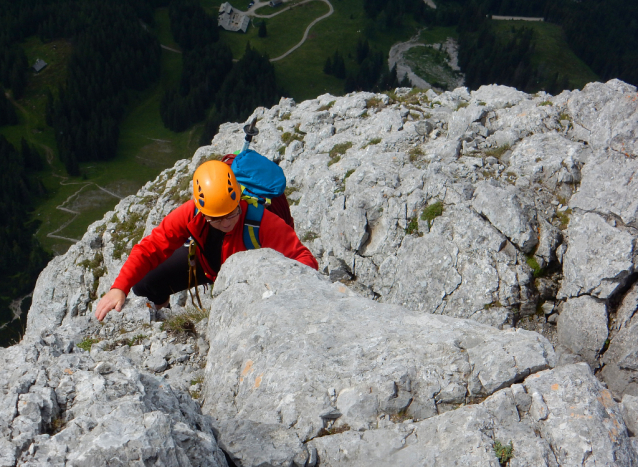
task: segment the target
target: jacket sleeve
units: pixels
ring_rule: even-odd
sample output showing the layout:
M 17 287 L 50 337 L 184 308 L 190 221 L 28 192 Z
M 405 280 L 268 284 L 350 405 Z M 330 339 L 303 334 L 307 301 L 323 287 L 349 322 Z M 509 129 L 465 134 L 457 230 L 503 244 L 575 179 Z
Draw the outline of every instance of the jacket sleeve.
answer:
M 189 217 L 194 211 L 193 201 L 188 201 L 167 215 L 156 228 L 152 230 L 151 234 L 144 238 L 134 246 L 112 287 L 122 290 L 127 295 L 132 287 L 145 277 L 148 272 L 154 269 L 169 257 L 178 248 L 183 245 L 190 235 L 188 228 Z
M 281 253 L 285 256 L 308 266 L 316 270 L 318 269 L 318 262 L 308 248 L 303 245 L 292 228 L 286 222 L 276 215 L 266 210 L 263 216 L 259 235 L 261 246 L 265 248 L 271 248 Z

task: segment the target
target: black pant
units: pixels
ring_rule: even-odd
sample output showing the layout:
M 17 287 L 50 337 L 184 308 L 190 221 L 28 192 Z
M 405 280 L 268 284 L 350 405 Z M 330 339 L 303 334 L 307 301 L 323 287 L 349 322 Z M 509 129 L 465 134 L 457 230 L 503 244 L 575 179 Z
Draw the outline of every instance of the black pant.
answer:
M 165 303 L 169 299 L 170 295 L 188 289 L 188 272 L 189 268 L 188 257 L 188 246 L 182 246 L 175 251 L 167 260 L 151 271 L 139 282 L 132 288 L 136 295 L 145 297 L 157 305 Z M 213 283 L 205 275 L 202 267 L 198 264 L 196 269 L 197 284 L 200 285 Z

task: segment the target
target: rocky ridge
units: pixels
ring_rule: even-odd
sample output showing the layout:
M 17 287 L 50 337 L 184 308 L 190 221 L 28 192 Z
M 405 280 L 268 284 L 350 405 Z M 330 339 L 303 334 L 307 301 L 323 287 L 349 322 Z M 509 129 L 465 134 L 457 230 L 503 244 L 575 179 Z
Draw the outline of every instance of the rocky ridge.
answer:
M 55 258 L 38 279 L 24 341 L 0 352 L 3 363 L 0 465 L 326 465 L 467 465 L 499 465 L 493 445 L 512 443 L 514 450 L 508 465 L 634 465 L 638 460 L 636 437 L 637 358 L 636 191 L 638 109 L 636 88 L 616 80 L 555 96 L 526 94 L 503 86 L 485 86 L 472 93 L 463 88 L 441 94 L 400 89 L 388 94 L 357 93 L 342 97 L 326 95 L 298 104 L 287 98 L 271 109 L 256 108 L 260 133 L 252 146 L 284 168 L 298 235 L 320 260 L 320 274 L 268 250 L 236 254 L 223 267 L 213 292 L 200 290 L 210 316 L 177 332 L 141 300 L 131 295 L 122 314 L 112 312 L 101 326 L 91 315 L 95 300 L 110 287 L 133 244 L 189 195 L 189 180 L 198 163 L 235 150 L 242 142 L 241 124 L 223 124 L 213 142 L 143 187 L 137 195 L 124 199 L 63 256 Z M 185 294 L 173 297 L 171 316 L 189 312 L 193 322 L 202 318 L 185 304 Z

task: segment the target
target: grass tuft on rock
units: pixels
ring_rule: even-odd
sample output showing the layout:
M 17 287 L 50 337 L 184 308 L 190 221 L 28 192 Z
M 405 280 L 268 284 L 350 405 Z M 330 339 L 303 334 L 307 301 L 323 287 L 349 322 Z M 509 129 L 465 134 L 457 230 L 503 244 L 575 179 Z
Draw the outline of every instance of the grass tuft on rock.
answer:
M 327 104 L 322 106 L 317 109 L 319 111 L 325 111 L 330 109 L 335 103 L 334 99 L 333 101 L 331 101 Z
M 501 466 L 502 467 L 506 466 L 513 457 L 514 457 L 513 452 L 513 446 L 511 440 L 508 445 L 504 445 L 498 440 L 494 440 L 494 451 L 497 458 Z
M 418 220 L 417 216 L 413 216 L 410 220 L 405 230 L 406 235 L 418 234 Z
M 97 343 L 101 340 L 88 337 L 86 337 L 83 341 L 77 344 L 76 344 L 79 348 L 88 352 L 91 350 L 92 345 Z
M 510 145 L 507 144 L 502 146 L 490 149 L 485 152 L 485 155 L 489 157 L 490 156 L 494 157 L 498 159 L 503 156 L 504 153 L 510 149 Z
M 329 158 L 334 159 L 340 156 L 340 155 L 344 155 L 348 149 L 352 148 L 353 144 L 352 142 L 345 142 L 347 143 L 342 143 L 334 145 L 332 149 L 331 149 L 329 153 Z
M 539 278 L 544 276 L 545 274 L 545 269 L 541 268 L 537 261 L 533 255 L 527 255 L 526 258 L 526 262 L 529 267 L 533 270 L 533 274 L 534 278 Z
M 162 323 L 161 330 L 178 334 L 183 333 L 196 333 L 195 328 L 195 324 L 209 316 L 209 310 L 197 310 L 199 309 L 189 307 L 185 312 L 171 315 Z
M 319 235 L 312 231 L 307 231 L 303 236 L 301 239 L 302 242 L 309 242 L 314 240 L 317 238 L 319 238 Z
M 443 204 L 440 200 L 434 203 L 427 206 L 422 213 L 420 219 L 428 222 L 428 228 L 431 228 L 433 220 L 437 217 L 441 216 L 444 209 Z

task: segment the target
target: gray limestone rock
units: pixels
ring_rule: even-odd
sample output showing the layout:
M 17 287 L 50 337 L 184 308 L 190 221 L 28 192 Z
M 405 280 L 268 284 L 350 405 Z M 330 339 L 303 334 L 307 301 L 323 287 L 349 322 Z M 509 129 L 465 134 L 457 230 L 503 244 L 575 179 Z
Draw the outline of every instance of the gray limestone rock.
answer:
M 625 394 L 622 399 L 622 403 L 620 406 L 622 415 L 630 436 L 635 437 L 638 432 L 638 397 L 627 394 Z
M 638 181 L 635 176 L 638 169 L 638 160 L 613 152 L 601 154 L 592 164 L 587 164 L 583 170 L 583 182 L 580 189 L 573 197 L 570 202 L 570 207 L 590 212 L 594 212 L 604 215 L 614 215 L 626 225 L 638 228 Z
M 638 309 L 638 282 L 629 290 L 616 313 L 616 319 L 611 331 L 611 341 L 608 349 L 605 353 L 603 359 L 604 366 L 601 372 L 603 378 L 614 394 L 620 397 L 624 394 L 638 396 L 638 385 L 637 381 L 638 373 L 638 317 L 635 313 Z
M 603 466 L 633 465 L 638 459 L 629 438 L 618 406 L 607 391 L 596 379 L 586 365 L 580 364 L 545 371 L 529 376 L 522 385 L 498 391 L 480 404 L 465 406 L 445 414 L 416 423 L 408 421 L 385 428 L 363 432 L 351 431 L 314 439 L 311 443 L 316 449 L 322 465 L 333 467 L 342 466 L 389 466 L 400 465 L 489 466 L 498 467 L 499 463 L 492 448 L 496 440 L 505 445 L 511 441 L 514 448 L 510 466 L 533 466 L 586 465 L 590 462 Z M 530 405 L 526 400 L 530 394 L 532 399 L 530 412 L 524 409 Z M 534 409 L 535 399 L 543 406 Z
M 67 353 L 75 347 L 65 346 L 59 335 L 45 334 L 41 340 L 4 349 L 0 353 L 0 378 L 2 382 L 2 408 L 0 423 L 0 458 L 5 465 L 67 465 L 87 466 L 117 464 L 124 465 L 146 465 L 150 463 L 169 466 L 227 466 L 224 455 L 217 446 L 210 419 L 201 415 L 198 404 L 183 394 L 174 391 L 169 385 L 142 373 L 132 366 L 130 361 L 110 352 L 110 363 L 103 361 L 97 363 L 86 353 Z
M 327 94 L 299 103 L 285 98 L 271 108 L 256 108 L 260 132 L 251 147 L 278 163 L 286 173 L 297 232 L 318 259 L 321 271 L 338 282 L 333 284 L 315 272 L 277 258 L 259 274 L 242 263 L 250 254 L 231 259 L 215 288 L 216 299 L 203 287 L 198 290 L 211 317 L 193 326 L 198 335 L 174 335 L 155 321 L 170 316 L 147 308 L 146 300 L 130 295 L 122 313 L 110 313 L 101 326 L 91 317 L 98 297 L 110 288 L 138 235 L 147 234 L 189 194 L 188 181 L 200 162 L 236 150 L 242 143 L 242 122 L 223 124 L 211 144 L 197 150 L 192 159 L 179 161 L 91 226 L 83 238 L 42 272 L 35 289 L 22 344 L 1 351 L 0 465 L 85 464 L 117 455 L 123 464 L 150 461 L 165 465 L 225 465 L 212 432 L 212 420 L 237 460 L 247 464 L 339 465 L 417 463 L 444 465 L 494 465 L 493 442 L 513 440 L 516 455 L 509 465 L 591 465 L 635 465 L 630 449 L 638 449 L 616 416 L 618 408 L 582 365 L 565 366 L 583 359 L 596 366 L 607 339 L 606 304 L 610 312 L 609 344 L 600 374 L 616 397 L 635 394 L 637 293 L 634 286 L 621 298 L 635 277 L 637 116 L 636 88 L 614 79 L 553 97 L 543 92 L 533 96 L 502 86 L 420 93 L 396 92 L 396 103 L 384 94 L 355 93 L 340 97 Z M 525 325 L 520 316 L 537 312 L 540 299 L 550 322 L 559 319 L 557 358 L 546 340 L 520 329 L 496 330 Z M 186 313 L 190 306 L 184 293 L 171 299 L 172 313 Z M 537 279 L 527 263 L 530 253 L 549 275 Z M 299 135 L 280 154 L 283 132 Z M 336 145 L 346 148 L 338 158 L 328 155 Z M 201 401 L 211 416 L 197 412 Z M 557 363 L 564 367 L 539 373 Z
M 634 271 L 635 247 L 635 239 L 631 233 L 617 228 L 608 223 L 599 215 L 592 213 L 583 213 L 573 212 L 567 232 L 569 245 L 563 257 L 563 273 L 564 277 L 558 298 L 578 297 L 587 293 L 602 299 L 608 298 L 624 285 L 629 277 Z
M 598 358 L 608 336 L 608 330 L 607 326 L 608 318 L 605 304 L 600 302 L 589 296 L 583 296 L 567 300 L 564 304 L 558 319 L 558 342 L 569 349 L 574 353 L 581 356 L 594 368 L 598 368 Z
M 530 253 L 538 243 L 538 237 L 533 227 L 532 222 L 535 216 L 531 208 L 523 203 L 513 187 L 500 186 L 495 183 L 482 182 L 477 185 L 472 206 L 478 212 L 487 218 L 492 225 L 502 233 L 523 252 Z
M 500 331 L 471 321 L 411 312 L 398 306 L 379 304 L 356 295 L 341 284 L 332 284 L 311 269 L 270 250 L 234 254 L 224 265 L 217 280 L 208 333 L 210 348 L 204 387 L 204 410 L 222 420 L 248 420 L 262 424 L 277 424 L 292 431 L 304 442 L 320 434 L 322 430 L 348 426 L 354 429 L 372 430 L 381 414 L 392 416 L 408 411 L 416 416 L 432 416 L 464 403 L 469 398 L 487 395 L 553 365 L 554 357 L 548 342 L 537 334 L 520 330 Z M 331 399 L 330 388 L 336 388 L 335 399 Z M 223 427 L 218 426 L 224 440 Z M 289 458 L 297 454 L 290 450 Z

